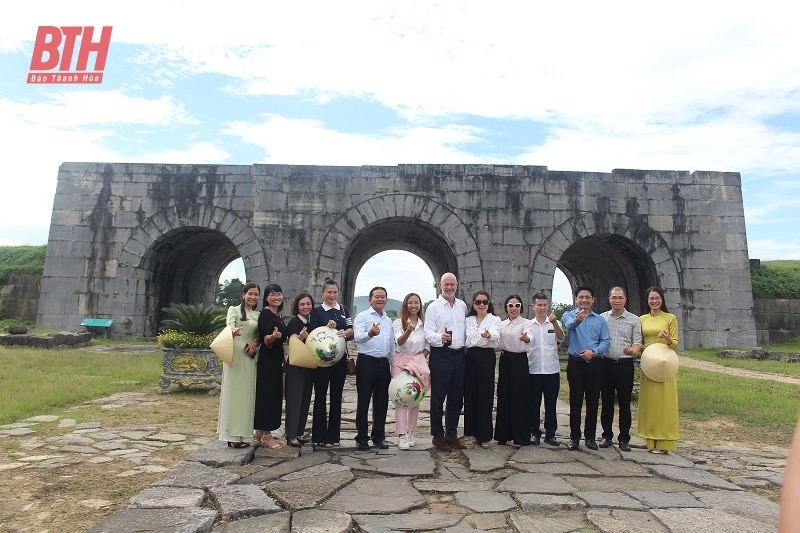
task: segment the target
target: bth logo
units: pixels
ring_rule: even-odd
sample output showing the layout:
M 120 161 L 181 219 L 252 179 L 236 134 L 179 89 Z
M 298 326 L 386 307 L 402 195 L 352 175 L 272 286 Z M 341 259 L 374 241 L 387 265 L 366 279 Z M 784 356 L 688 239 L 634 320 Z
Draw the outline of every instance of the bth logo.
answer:
M 103 26 L 98 42 L 93 42 L 95 26 L 61 26 L 40 26 L 36 36 L 27 83 L 32 84 L 40 83 L 57 84 L 101 84 L 111 38 L 112 26 Z M 73 68 L 73 58 L 77 39 L 81 39 L 77 55 L 77 60 Z M 94 64 L 91 70 L 87 69 L 90 53 L 94 53 Z

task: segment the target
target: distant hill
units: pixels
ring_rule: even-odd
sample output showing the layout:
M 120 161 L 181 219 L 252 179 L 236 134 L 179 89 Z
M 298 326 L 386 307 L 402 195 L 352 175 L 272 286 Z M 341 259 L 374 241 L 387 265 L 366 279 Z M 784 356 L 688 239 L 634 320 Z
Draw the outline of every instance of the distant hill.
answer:
M 353 317 L 358 313 L 369 308 L 369 296 L 354 296 L 353 307 L 355 308 L 350 310 Z M 399 311 L 403 302 L 401 301 L 389 298 L 384 311 L 390 316 L 395 317 L 399 316 Z

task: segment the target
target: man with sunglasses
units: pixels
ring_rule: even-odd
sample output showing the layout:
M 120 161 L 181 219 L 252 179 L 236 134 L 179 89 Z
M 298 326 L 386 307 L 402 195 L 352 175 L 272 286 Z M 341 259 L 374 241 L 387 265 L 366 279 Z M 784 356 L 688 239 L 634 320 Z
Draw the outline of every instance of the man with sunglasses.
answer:
M 593 451 L 598 449 L 596 438 L 597 420 L 602 374 L 602 358 L 610 344 L 610 340 L 606 321 L 591 309 L 595 300 L 593 288 L 586 286 L 579 286 L 575 291 L 575 309 L 565 312 L 562 318 L 569 339 L 567 373 L 569 388 L 570 414 L 570 439 L 567 445 L 568 450 L 578 450 L 581 434 L 581 413 L 585 397 L 586 403 L 586 412 L 584 426 L 584 435 L 586 446 Z
M 549 304 L 547 296 L 541 292 L 533 296 L 533 307 L 535 315 L 531 322 L 532 335 L 528 354 L 532 411 L 531 428 L 532 444 L 539 445 L 541 438 L 541 405 L 543 395 L 545 410 L 544 423 L 545 435 L 544 442 L 552 446 L 560 446 L 559 440 L 555 437 L 557 426 L 557 400 L 560 387 L 560 366 L 558 354 L 558 343 L 563 341 L 565 336 L 557 317 L 552 311 L 548 317 Z

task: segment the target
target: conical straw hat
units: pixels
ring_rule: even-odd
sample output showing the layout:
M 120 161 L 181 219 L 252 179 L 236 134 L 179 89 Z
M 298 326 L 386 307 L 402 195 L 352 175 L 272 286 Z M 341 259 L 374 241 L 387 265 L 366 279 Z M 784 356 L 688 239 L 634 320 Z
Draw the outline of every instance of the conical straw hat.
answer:
M 288 349 L 289 353 L 289 364 L 293 366 L 308 368 L 317 368 L 318 366 L 319 360 L 311 351 L 304 342 L 299 339 L 296 335 L 292 335 L 289 339 L 289 345 Z
M 215 353 L 218 358 L 226 364 L 231 365 L 233 361 L 233 336 L 232 331 L 229 327 L 225 327 L 217 336 L 210 345 L 211 350 Z
M 676 352 L 664 344 L 659 343 L 655 343 L 645 348 L 642 354 L 641 361 L 641 368 L 645 375 L 650 379 L 657 382 L 665 382 L 675 377 L 677 374 L 679 364 Z

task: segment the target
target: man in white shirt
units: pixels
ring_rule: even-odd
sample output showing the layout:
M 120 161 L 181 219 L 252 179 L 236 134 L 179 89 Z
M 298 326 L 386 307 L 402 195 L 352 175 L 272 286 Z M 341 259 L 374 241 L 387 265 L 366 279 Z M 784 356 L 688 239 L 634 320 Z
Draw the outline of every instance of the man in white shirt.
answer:
M 355 438 L 358 450 L 365 451 L 370 449 L 368 442 L 370 437 L 375 446 L 382 449 L 389 449 L 385 436 L 385 423 L 389 405 L 390 364 L 395 351 L 395 339 L 391 320 L 384 311 L 387 300 L 387 290 L 382 287 L 374 287 L 369 294 L 370 308 L 358 314 L 354 322 L 354 336 L 357 343 L 358 351 L 356 374 L 357 403 L 356 422 L 357 434 Z M 368 415 L 370 399 L 373 405 L 372 436 L 368 435 Z
M 457 433 L 464 393 L 466 320 L 467 310 L 466 303 L 455 296 L 458 285 L 456 275 L 446 272 L 440 279 L 441 296 L 427 307 L 424 327 L 425 337 L 431 348 L 429 363 L 431 374 L 430 418 L 432 441 L 437 450 L 448 451 L 465 448 L 458 438 Z M 444 427 L 442 421 L 443 413 L 445 421 Z
M 560 386 L 560 365 L 558 353 L 558 343 L 564 340 L 564 333 L 554 312 L 548 316 L 549 304 L 547 296 L 541 292 L 533 295 L 533 307 L 535 315 L 531 322 L 531 336 L 530 349 L 528 353 L 531 388 L 532 421 L 531 428 L 531 440 L 533 445 L 539 445 L 541 437 L 540 412 L 542 399 L 544 395 L 545 414 L 544 421 L 545 435 L 544 442 L 552 446 L 561 445 L 556 437 L 557 423 L 556 405 Z

